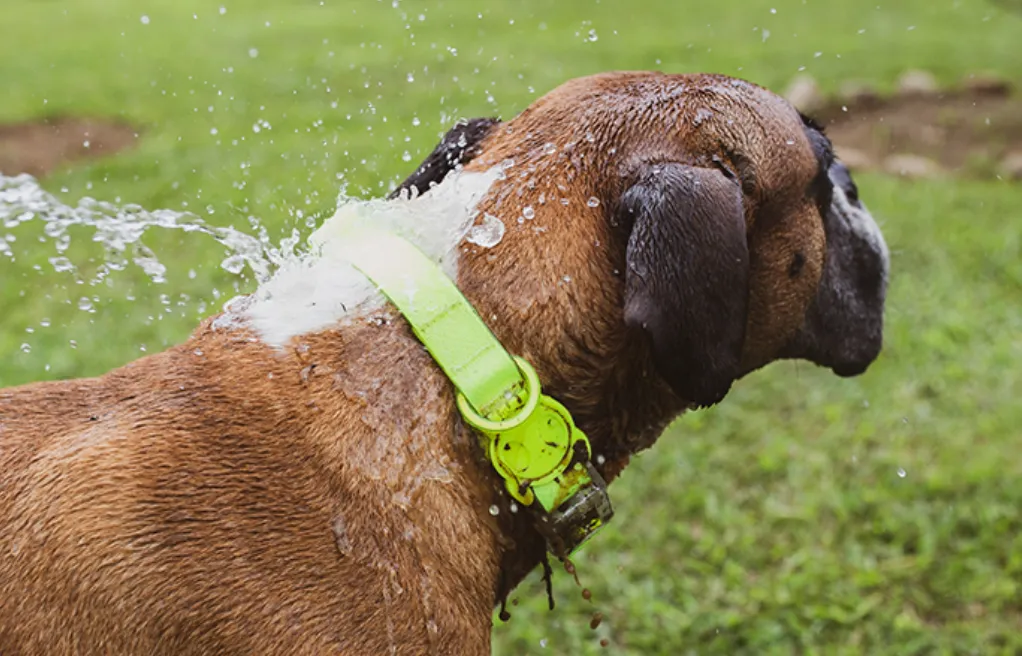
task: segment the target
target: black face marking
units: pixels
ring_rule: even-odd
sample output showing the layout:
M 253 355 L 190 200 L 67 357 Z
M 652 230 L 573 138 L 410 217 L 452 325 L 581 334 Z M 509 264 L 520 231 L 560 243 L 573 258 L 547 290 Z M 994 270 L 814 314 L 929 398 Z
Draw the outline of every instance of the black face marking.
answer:
M 833 145 L 824 133 L 824 127 L 812 118 L 800 113 L 806 135 L 817 159 L 817 173 L 810 185 L 808 191 L 809 196 L 814 199 L 822 214 L 828 211 L 832 200 L 833 186 L 829 173 L 831 166 L 835 160 Z
M 789 272 L 789 277 L 794 278 L 800 274 L 805 264 L 805 258 L 804 254 L 800 252 L 796 252 L 789 267 L 788 274 Z
M 830 368 L 840 376 L 856 375 L 866 369 L 882 348 L 884 308 L 889 268 L 889 255 L 882 236 L 873 219 L 858 199 L 848 168 L 835 159 L 830 171 L 834 187 L 832 205 L 823 216 L 827 247 L 823 270 L 814 300 L 807 313 L 805 323 L 793 341 L 784 350 L 781 356 L 803 358 Z

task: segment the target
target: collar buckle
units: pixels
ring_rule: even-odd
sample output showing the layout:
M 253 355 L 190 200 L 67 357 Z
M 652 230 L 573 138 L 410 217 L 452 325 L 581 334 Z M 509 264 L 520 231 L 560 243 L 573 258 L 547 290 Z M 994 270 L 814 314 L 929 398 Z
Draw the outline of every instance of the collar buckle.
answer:
M 591 463 L 591 448 L 587 436 L 575 425 L 570 413 L 557 401 L 541 392 L 538 376 L 532 366 L 521 357 L 512 356 L 524 380 L 524 403 L 519 396 L 509 392 L 511 399 L 519 399 L 518 408 L 502 419 L 490 419 L 479 414 L 462 394 L 457 395 L 457 405 L 466 422 L 478 432 L 482 446 L 492 464 L 504 480 L 507 491 L 517 501 L 539 513 L 538 527 L 552 552 L 559 556 L 567 556 L 585 541 L 614 515 L 604 482 Z

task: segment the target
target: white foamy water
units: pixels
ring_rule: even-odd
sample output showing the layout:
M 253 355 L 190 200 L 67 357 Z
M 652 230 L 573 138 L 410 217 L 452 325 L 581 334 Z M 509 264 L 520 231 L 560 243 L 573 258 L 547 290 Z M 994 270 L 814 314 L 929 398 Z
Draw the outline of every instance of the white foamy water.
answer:
M 478 214 L 476 207 L 495 180 L 503 175 L 499 166 L 482 173 L 453 173 L 444 182 L 421 196 L 386 200 L 348 200 L 309 237 L 310 251 L 285 259 L 272 277 L 253 294 L 230 303 L 217 325 L 221 327 L 243 324 L 253 328 L 263 341 L 275 346 L 283 346 L 296 336 L 321 331 L 337 324 L 343 319 L 382 306 L 384 298 L 367 279 L 350 265 L 345 255 L 344 232 L 354 224 L 365 222 L 388 229 L 417 245 L 426 255 L 441 265 L 446 274 L 452 278 L 456 277 L 457 247 L 470 231 Z M 495 246 L 498 240 L 488 241 L 487 247 Z M 377 253 L 378 257 L 388 257 L 389 253 Z

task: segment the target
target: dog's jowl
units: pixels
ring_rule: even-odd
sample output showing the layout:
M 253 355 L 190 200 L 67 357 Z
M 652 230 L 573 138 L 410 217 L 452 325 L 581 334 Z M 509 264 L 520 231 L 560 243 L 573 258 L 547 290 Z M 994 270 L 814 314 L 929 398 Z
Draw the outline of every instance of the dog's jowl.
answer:
M 397 312 L 336 254 L 330 222 L 320 229 L 318 255 L 284 270 L 254 297 L 203 323 L 185 343 L 93 379 L 42 383 L 0 391 L 0 654 L 488 654 L 493 605 L 541 561 L 546 547 L 531 512 L 510 513 L 507 493 L 457 409 L 453 386 Z M 679 412 L 720 402 L 736 379 L 779 358 L 804 358 L 844 376 L 862 373 L 880 352 L 888 265 L 887 247 L 854 184 L 820 129 L 781 98 L 755 85 L 721 76 L 612 73 L 568 81 L 508 121 L 477 119 L 459 124 L 388 200 L 374 201 L 382 224 L 406 235 L 443 266 L 503 346 L 534 366 L 545 392 L 562 403 L 589 438 L 597 470 L 610 482 L 635 453 L 650 446 Z M 475 224 L 500 225 L 495 240 L 468 239 Z

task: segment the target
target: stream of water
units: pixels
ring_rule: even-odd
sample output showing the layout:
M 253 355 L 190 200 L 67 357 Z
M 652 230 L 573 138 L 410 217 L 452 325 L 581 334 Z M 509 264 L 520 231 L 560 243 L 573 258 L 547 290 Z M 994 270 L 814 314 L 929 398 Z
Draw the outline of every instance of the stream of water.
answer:
M 44 235 L 53 243 L 55 252 L 48 260 L 56 272 L 73 271 L 76 267 L 66 254 L 71 242 L 70 227 L 79 226 L 92 229 L 92 240 L 105 248 L 105 260 L 99 267 L 99 280 L 132 264 L 139 267 L 155 282 L 165 282 L 166 267 L 143 241 L 147 231 L 153 228 L 203 234 L 213 238 L 227 249 L 227 256 L 221 261 L 221 267 L 231 273 L 240 275 L 247 266 L 260 284 L 269 279 L 276 268 L 293 255 L 301 237 L 297 229 L 278 244 L 274 244 L 265 229 L 256 223 L 256 234 L 252 235 L 232 227 L 210 226 L 195 214 L 165 209 L 149 210 L 134 204 L 117 204 L 86 197 L 73 206 L 66 204 L 42 188 L 32 176 L 22 174 L 14 176 L 0 176 L 0 263 L 4 258 L 15 259 L 16 227 L 31 222 L 42 222 Z

